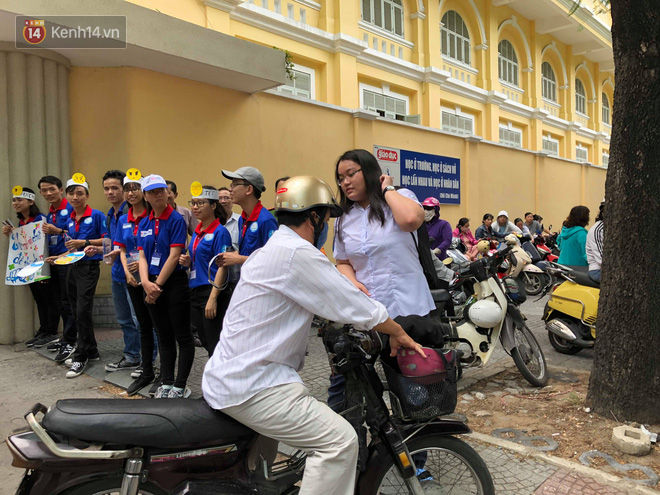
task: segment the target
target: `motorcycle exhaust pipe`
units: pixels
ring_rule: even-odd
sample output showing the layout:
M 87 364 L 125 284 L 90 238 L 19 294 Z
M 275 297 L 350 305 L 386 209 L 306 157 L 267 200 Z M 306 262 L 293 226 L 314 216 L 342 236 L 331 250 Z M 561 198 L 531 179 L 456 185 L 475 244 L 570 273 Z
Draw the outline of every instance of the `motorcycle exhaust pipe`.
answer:
M 573 342 L 577 340 L 576 336 L 567 325 L 560 321 L 556 320 L 552 320 L 546 324 L 546 329 L 556 335 L 567 341 Z

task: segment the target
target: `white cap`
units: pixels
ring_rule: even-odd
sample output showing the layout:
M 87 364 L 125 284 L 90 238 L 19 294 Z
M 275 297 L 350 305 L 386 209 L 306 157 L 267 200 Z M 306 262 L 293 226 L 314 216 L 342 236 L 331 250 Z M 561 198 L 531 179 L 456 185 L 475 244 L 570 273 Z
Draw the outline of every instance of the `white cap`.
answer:
M 141 183 L 143 191 L 147 192 L 148 191 L 159 188 L 163 188 L 167 189 L 167 185 L 165 181 L 162 177 L 158 175 L 153 174 L 143 178 Z
M 205 199 L 218 201 L 219 199 L 219 193 L 217 189 L 212 189 L 202 188 L 201 194 L 195 195 L 191 198 L 194 199 Z
M 35 194 L 28 191 L 26 191 L 21 187 L 23 186 L 16 186 L 12 189 L 13 197 L 14 198 L 21 198 L 34 201 L 36 199 L 36 195 Z
M 76 182 L 73 178 L 68 180 L 66 184 L 66 188 L 70 187 L 71 186 L 79 186 L 83 187 L 88 191 L 89 191 L 89 187 L 87 182 L 86 181 L 82 182 Z
M 123 181 L 123 185 L 125 185 L 129 183 L 136 183 L 142 185 L 143 179 L 131 179 L 128 175 L 124 177 Z
M 504 210 L 502 210 L 498 213 L 497 217 L 502 216 L 508 217 L 506 218 L 508 219 L 509 217 L 508 212 Z

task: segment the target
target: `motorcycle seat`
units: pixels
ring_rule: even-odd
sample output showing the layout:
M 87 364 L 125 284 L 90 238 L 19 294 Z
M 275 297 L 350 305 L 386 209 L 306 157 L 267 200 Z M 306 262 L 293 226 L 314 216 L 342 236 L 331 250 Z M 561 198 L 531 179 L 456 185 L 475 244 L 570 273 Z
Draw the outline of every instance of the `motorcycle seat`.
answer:
M 577 284 L 600 289 L 600 283 L 594 281 L 587 275 L 589 274 L 582 271 L 573 271 L 570 276 Z
M 431 292 L 434 302 L 444 302 L 448 301 L 452 298 L 451 297 L 448 291 L 443 289 L 438 289 L 434 290 L 431 290 Z
M 41 424 L 48 432 L 89 442 L 98 442 L 161 448 L 193 447 L 199 445 L 218 444 L 235 441 L 257 435 L 254 431 L 226 415 L 213 409 L 202 399 L 127 400 L 123 399 L 67 399 L 58 401 L 45 415 Z

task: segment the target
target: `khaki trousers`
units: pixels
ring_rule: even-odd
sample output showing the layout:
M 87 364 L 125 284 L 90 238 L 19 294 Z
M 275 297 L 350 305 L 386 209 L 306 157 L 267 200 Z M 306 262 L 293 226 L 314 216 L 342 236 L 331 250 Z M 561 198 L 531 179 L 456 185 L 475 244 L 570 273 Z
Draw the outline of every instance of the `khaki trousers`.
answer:
M 308 456 L 301 487 L 300 495 L 354 495 L 358 448 L 358 441 L 354 428 L 342 417 L 333 412 L 327 405 L 316 400 L 305 386 L 299 383 L 292 383 L 274 387 L 264 390 L 242 404 L 222 409 L 223 412 L 261 434 L 306 452 Z

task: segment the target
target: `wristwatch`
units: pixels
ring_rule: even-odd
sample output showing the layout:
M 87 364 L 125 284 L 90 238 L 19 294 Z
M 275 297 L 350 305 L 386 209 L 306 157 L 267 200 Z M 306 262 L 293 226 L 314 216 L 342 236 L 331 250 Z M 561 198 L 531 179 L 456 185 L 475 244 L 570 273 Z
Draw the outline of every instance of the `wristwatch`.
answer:
M 383 190 L 383 194 L 384 196 L 386 192 L 390 191 L 394 191 L 397 189 L 393 186 L 392 185 L 385 187 Z
M 90 246 L 91 244 L 90 240 L 88 239 L 86 239 L 85 242 L 85 247 Z

